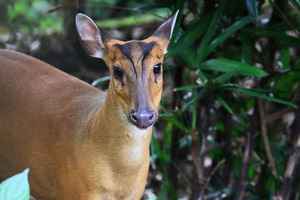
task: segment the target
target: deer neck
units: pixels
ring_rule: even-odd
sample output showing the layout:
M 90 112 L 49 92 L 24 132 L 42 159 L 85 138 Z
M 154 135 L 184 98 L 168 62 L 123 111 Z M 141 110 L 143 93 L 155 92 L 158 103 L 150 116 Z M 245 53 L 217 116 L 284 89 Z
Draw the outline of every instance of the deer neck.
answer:
M 104 104 L 98 112 L 97 110 L 94 123 L 94 127 L 89 135 L 91 140 L 96 148 L 99 148 L 99 152 L 103 152 L 108 159 L 112 159 L 114 162 L 118 162 L 119 166 L 125 167 L 126 165 L 131 166 L 138 166 L 142 164 L 149 159 L 149 147 L 151 139 L 152 131 L 152 127 L 145 129 L 140 129 L 133 125 L 129 122 L 125 113 L 121 110 L 121 106 L 118 102 L 115 95 L 112 90 L 108 89 L 106 99 Z

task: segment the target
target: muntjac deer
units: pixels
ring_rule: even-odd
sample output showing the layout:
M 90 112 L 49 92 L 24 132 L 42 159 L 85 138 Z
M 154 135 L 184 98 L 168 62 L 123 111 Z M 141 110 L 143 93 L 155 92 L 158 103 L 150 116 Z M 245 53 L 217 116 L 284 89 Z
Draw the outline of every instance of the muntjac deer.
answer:
M 38 200 L 119 200 L 123 199 L 136 200 L 141 198 L 145 187 L 149 165 L 149 145 L 151 138 L 152 127 L 157 119 L 163 84 L 162 69 L 163 60 L 176 20 L 177 13 L 166 21 L 151 36 L 143 40 L 121 41 L 109 38 L 103 38 L 100 31 L 92 20 L 84 14 L 76 14 L 76 26 L 82 43 L 88 54 L 94 57 L 104 59 L 109 69 L 111 80 L 106 93 L 95 88 L 37 59 L 14 51 L 0 50 L 0 181 L 26 168 L 30 168 L 30 181 L 32 196 Z

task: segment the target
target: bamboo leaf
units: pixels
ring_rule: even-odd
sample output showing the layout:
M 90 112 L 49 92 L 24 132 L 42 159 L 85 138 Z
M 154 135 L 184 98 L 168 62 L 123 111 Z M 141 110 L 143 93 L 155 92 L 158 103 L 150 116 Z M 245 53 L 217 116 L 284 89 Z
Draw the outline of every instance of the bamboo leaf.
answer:
M 221 3 L 214 15 L 208 27 L 208 29 L 203 38 L 200 46 L 197 50 L 197 59 L 194 60 L 198 61 L 195 63 L 200 63 L 204 60 L 205 60 L 209 53 L 208 52 L 209 44 L 217 29 L 217 26 L 220 19 L 224 10 L 225 5 L 225 1 L 221 1 Z
M 220 97 L 216 100 L 218 101 L 220 105 L 224 107 L 226 111 L 233 115 L 234 115 L 234 111 L 233 110 L 229 105 L 223 98 Z
M 272 38 L 274 41 L 280 45 L 281 45 L 281 48 L 288 47 L 300 47 L 300 39 L 294 36 L 291 36 L 287 34 L 285 30 L 272 28 L 267 29 L 257 28 L 253 28 L 251 29 L 244 29 L 245 33 L 246 34 L 257 37 L 265 37 Z
M 297 106 L 293 103 L 289 101 L 283 100 L 269 95 L 264 92 L 260 91 L 262 90 L 252 89 L 244 88 L 240 86 L 233 84 L 228 84 L 229 87 L 225 87 L 226 90 L 229 90 L 238 93 L 253 97 L 260 98 L 268 101 L 277 103 L 285 105 L 290 107 L 297 108 Z
M 208 70 L 210 70 L 222 72 L 240 74 L 240 75 L 249 76 L 258 77 L 258 78 L 266 76 L 267 74 L 264 70 L 260 69 L 255 66 L 233 60 L 222 58 L 218 59 L 213 59 L 209 60 L 203 64 L 203 69 Z
M 258 16 L 258 8 L 257 6 L 258 4 L 256 0 L 246 0 L 246 5 L 247 9 L 251 16 L 256 17 Z
M 233 34 L 244 27 L 250 23 L 254 21 L 255 18 L 251 17 L 247 16 L 249 17 L 245 17 L 239 20 L 229 27 L 222 33 L 212 41 L 210 45 L 209 44 L 208 53 L 210 53 L 214 51 L 214 50 L 230 37 L 234 35 Z

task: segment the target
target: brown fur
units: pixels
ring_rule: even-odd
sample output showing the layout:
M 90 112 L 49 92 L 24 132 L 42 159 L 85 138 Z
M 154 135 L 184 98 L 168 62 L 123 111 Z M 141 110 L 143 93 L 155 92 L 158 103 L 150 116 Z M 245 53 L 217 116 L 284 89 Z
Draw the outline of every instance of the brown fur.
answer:
M 143 192 L 148 170 L 149 160 L 149 146 L 151 135 L 151 128 L 144 131 L 139 130 L 128 122 L 125 115 L 134 105 L 130 88 L 125 90 L 120 88 L 120 83 L 116 80 L 112 79 L 105 101 L 105 93 L 99 91 L 83 82 L 60 71 L 36 59 L 16 52 L 1 50 L 0 84 L 1 91 L 0 106 L 0 144 L 1 148 L 0 157 L 0 175 L 2 179 L 12 175 L 25 168 L 30 168 L 30 182 L 33 194 L 38 200 L 71 199 L 87 200 L 106 199 L 139 199 Z M 149 89 L 150 104 L 153 109 L 158 110 L 162 87 L 162 78 L 160 78 L 159 84 L 154 82 L 150 69 L 146 69 L 148 86 L 143 89 Z M 108 43 L 109 52 L 106 59 L 109 67 L 117 64 L 123 68 L 129 76 L 134 76 L 129 68 L 128 61 L 117 48 L 113 47 L 114 42 Z M 152 50 L 148 58 L 144 60 L 150 66 L 157 62 L 162 62 L 159 48 Z M 135 59 L 139 79 L 142 72 L 141 65 Z M 128 80 L 125 85 L 136 85 Z M 120 114 L 120 104 L 124 112 Z M 139 55 L 138 51 L 131 53 Z
M 136 98 L 146 93 L 148 103 L 150 108 L 158 112 L 158 109 L 161 96 L 163 82 L 162 81 L 162 73 L 156 82 L 154 75 L 152 71 L 153 68 L 148 66 L 153 66 L 158 63 L 163 63 L 163 52 L 161 48 L 156 44 L 150 52 L 149 52 L 148 56 L 143 59 L 142 48 L 141 50 L 139 45 L 137 41 L 122 42 L 115 40 L 107 42 L 108 53 L 105 60 L 110 70 L 112 70 L 112 66 L 117 66 L 121 68 L 125 71 L 126 77 L 124 81 L 125 83 L 125 89 L 118 80 L 113 79 L 112 82 L 113 91 L 120 97 L 120 102 L 123 106 L 123 111 L 128 112 L 135 107 L 136 102 Z M 131 59 L 136 69 L 137 77 L 136 77 L 130 61 L 121 51 L 116 45 L 125 45 L 128 43 L 133 43 L 133 47 L 131 50 Z
M 161 97 L 163 81 L 162 74 L 154 75 L 153 66 L 163 62 L 164 54 L 169 41 L 164 37 L 159 38 L 159 28 L 152 37 L 141 41 L 133 41 L 125 42 L 111 39 L 103 43 L 99 31 L 94 23 L 86 16 L 79 14 L 77 21 L 77 27 L 89 54 L 95 57 L 104 59 L 111 73 L 111 80 L 107 93 L 100 91 L 89 85 L 39 60 L 17 52 L 5 50 L 0 50 L 0 163 L 0 181 L 26 168 L 30 168 L 30 182 L 32 195 L 38 200 L 136 200 L 141 198 L 146 182 L 149 164 L 149 146 L 151 138 L 152 126 L 144 129 L 139 129 L 128 120 L 128 113 L 139 106 L 151 109 L 157 114 Z M 124 70 L 124 76 L 122 81 L 115 79 L 113 75 L 114 65 Z M 164 32 L 170 28 L 171 19 L 160 27 Z

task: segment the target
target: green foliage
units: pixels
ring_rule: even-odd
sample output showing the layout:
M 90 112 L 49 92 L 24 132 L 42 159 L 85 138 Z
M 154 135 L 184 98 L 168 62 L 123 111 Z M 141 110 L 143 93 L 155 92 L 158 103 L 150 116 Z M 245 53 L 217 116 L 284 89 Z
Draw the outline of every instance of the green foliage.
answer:
M 154 21 L 159 21 L 160 17 L 167 17 L 167 14 L 166 9 L 157 9 L 159 10 L 155 10 L 155 12 L 145 14 L 135 15 L 137 14 L 130 16 L 126 17 L 118 18 L 103 20 L 96 22 L 99 27 L 104 28 L 114 28 L 116 27 L 121 28 L 131 26 L 133 25 L 136 26 L 147 23 L 156 22 Z
M 146 34 L 152 24 L 156 26 L 159 17 L 165 17 L 179 9 L 180 11 L 164 68 L 165 72 L 166 86 L 172 85 L 172 89 L 166 88 L 168 95 L 163 100 L 159 124 L 154 134 L 151 146 L 151 162 L 154 163 L 150 170 L 150 174 L 162 174 L 161 180 L 152 177 L 148 187 L 153 189 L 158 199 L 175 199 L 199 196 L 201 192 L 209 199 L 222 199 L 224 194 L 229 199 L 233 199 L 244 169 L 245 199 L 272 199 L 282 188 L 284 175 L 292 141 L 286 132 L 290 132 L 290 127 L 280 118 L 275 121 L 267 122 L 267 134 L 270 144 L 271 153 L 274 158 L 277 177 L 272 172 L 262 136 L 262 122 L 258 102 L 262 102 L 266 120 L 268 116 L 281 110 L 298 108 L 295 98 L 300 86 L 299 36 L 300 18 L 300 0 L 281 1 L 277 0 L 217 0 L 213 1 L 195 0 L 186 1 L 182 0 L 169 1 L 131 0 L 126 2 L 117 0 L 91 0 L 86 2 L 85 12 L 94 18 L 100 27 L 113 30 L 121 28 L 127 30 L 133 26 L 145 24 Z M 8 18 L 13 30 L 27 33 L 42 34 L 62 31 L 62 17 L 56 12 L 47 14 L 47 11 L 56 6 L 57 1 L 31 0 L 23 0 L 8 3 Z M 250 131 L 252 135 L 251 155 L 245 168 L 244 159 L 245 148 L 247 144 L 247 135 Z M 202 173 L 197 164 L 199 158 L 201 165 L 207 157 L 213 161 Z M 93 83 L 101 83 L 109 80 L 105 77 Z M 295 196 L 300 195 L 298 190 L 294 190 Z
M 291 25 L 284 17 L 276 18 L 265 10 L 270 9 L 275 12 L 274 4 L 267 3 L 261 4 L 255 0 L 248 0 L 238 5 L 233 1 L 225 1 L 219 0 L 217 5 L 213 5 L 210 11 L 198 12 L 192 9 L 187 11 L 182 7 L 179 19 L 183 19 L 189 15 L 195 16 L 188 21 L 179 21 L 175 33 L 173 42 L 169 51 L 169 57 L 175 58 L 178 64 L 177 69 L 184 66 L 181 75 L 182 84 L 175 88 L 175 92 L 181 94 L 181 103 L 178 110 L 174 110 L 166 104 L 166 111 L 172 115 L 164 120 L 168 127 L 172 124 L 172 138 L 179 138 L 181 142 L 174 147 L 179 149 L 170 149 L 169 153 L 179 152 L 195 148 L 192 142 L 186 142 L 189 135 L 196 129 L 200 135 L 198 139 L 200 145 L 205 142 L 217 146 L 224 142 L 233 146 L 212 148 L 209 153 L 215 164 L 226 159 L 226 165 L 232 169 L 226 173 L 222 167 L 216 172 L 221 178 L 225 174 L 235 175 L 235 180 L 239 180 L 243 166 L 244 148 L 240 141 L 245 140 L 246 132 L 251 131 L 255 134 L 260 134 L 260 129 L 254 127 L 256 123 L 260 123 L 256 103 L 258 99 L 264 100 L 272 110 L 284 107 L 291 108 L 298 108 L 293 101 L 294 94 L 299 89 L 300 75 L 296 56 L 290 53 L 299 47 L 300 38 L 287 33 Z M 247 184 L 246 193 L 252 199 L 271 199 L 280 189 L 282 182 L 278 177 L 274 177 L 266 167 L 268 162 L 262 141 L 255 137 L 255 145 L 252 151 L 253 157 L 250 159 L 245 182 L 265 185 L 260 192 L 255 193 L 255 185 Z M 276 160 L 276 166 L 281 178 L 284 174 L 286 159 L 286 153 L 282 150 L 287 148 L 287 141 L 284 135 L 278 140 L 274 140 L 275 136 L 281 133 L 276 131 L 275 135 L 270 137 L 271 143 L 271 150 Z M 228 187 L 228 183 L 216 180 L 208 174 L 204 174 L 204 179 L 208 177 L 213 179 L 207 187 L 207 195 L 213 194 L 221 183 L 223 189 Z M 216 110 L 204 116 L 200 116 L 201 108 Z M 163 146 L 167 146 L 177 141 L 171 139 L 162 141 Z M 235 13 L 227 7 L 234 3 L 238 8 Z M 259 174 L 266 178 L 263 180 L 257 179 Z M 169 71 L 174 77 L 176 68 Z M 209 123 L 207 130 L 204 125 L 208 119 Z M 180 1 L 183 5 L 190 5 L 186 2 Z M 207 136 L 212 139 L 203 138 L 202 134 Z M 168 129 L 164 134 L 171 134 Z M 224 110 L 227 114 L 224 120 Z M 202 157 L 199 151 L 197 156 Z M 257 144 L 263 145 L 258 148 Z
M 8 4 L 8 18 L 10 22 L 12 29 L 20 29 L 24 33 L 45 33 L 49 34 L 55 32 L 62 31 L 62 20 L 58 15 L 54 14 L 48 13 L 49 10 L 54 7 L 49 1 L 37 0 L 23 0 L 21 1 L 15 1 Z
M 203 65 L 202 69 L 205 69 L 214 71 L 227 73 L 231 75 L 231 77 L 235 75 L 241 75 L 246 76 L 259 77 L 257 78 L 263 77 L 267 75 L 267 73 L 263 71 L 263 70 L 245 63 L 238 62 L 233 60 L 221 58 L 217 59 L 213 59 L 206 61 Z
M 3 200 L 29 200 L 30 196 L 30 190 L 28 180 L 28 176 L 29 170 L 27 169 L 22 172 L 14 176 L 9 178 L 1 183 L 0 186 L 0 199 Z

